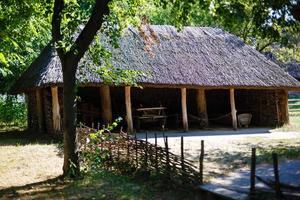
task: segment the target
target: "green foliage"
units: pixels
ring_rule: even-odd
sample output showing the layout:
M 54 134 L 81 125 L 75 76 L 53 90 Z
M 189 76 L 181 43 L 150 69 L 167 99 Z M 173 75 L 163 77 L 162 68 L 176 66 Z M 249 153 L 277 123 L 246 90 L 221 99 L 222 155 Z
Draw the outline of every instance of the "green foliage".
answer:
M 104 167 L 110 156 L 110 152 L 108 148 L 106 147 L 102 147 L 101 144 L 105 144 L 106 141 L 113 141 L 115 140 L 115 136 L 110 132 L 114 129 L 115 129 L 122 120 L 122 118 L 117 118 L 113 123 L 101 129 L 94 133 L 91 133 L 85 138 L 81 147 L 82 151 L 81 150 L 82 169 L 85 171 L 89 171 L 96 172 L 100 169 L 98 168 Z
M 0 93 L 7 92 L 17 77 L 27 68 L 34 58 L 36 58 L 39 53 L 41 48 L 50 40 L 50 14 L 49 10 L 52 8 L 52 4 L 47 0 L 37 1 L 39 0 L 4 0 L 0 2 L 0 55 Z
M 27 118 L 27 112 L 25 103 L 20 96 L 0 96 L 0 124 L 9 125 L 25 126 Z

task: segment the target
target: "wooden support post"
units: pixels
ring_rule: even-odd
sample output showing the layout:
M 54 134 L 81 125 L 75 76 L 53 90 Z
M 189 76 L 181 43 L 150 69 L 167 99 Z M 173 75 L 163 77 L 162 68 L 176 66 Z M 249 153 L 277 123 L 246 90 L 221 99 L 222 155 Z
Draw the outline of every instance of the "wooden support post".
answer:
M 236 130 L 237 130 L 237 118 L 236 114 L 237 110 L 236 112 L 235 101 L 234 90 L 232 87 L 230 90 L 230 99 L 231 111 L 232 119 L 233 129 Z
M 283 93 L 283 99 L 282 97 L 283 101 L 282 104 L 283 104 L 282 109 L 283 119 L 284 117 L 283 122 L 285 124 L 289 124 L 289 115 L 288 100 L 288 91 L 284 90 Z
M 61 129 L 61 122 L 60 109 L 58 95 L 58 88 L 57 86 L 55 87 L 51 87 L 52 101 L 52 112 L 53 128 L 54 132 L 59 132 Z
M 208 127 L 208 121 L 207 108 L 206 101 L 205 90 L 203 89 L 197 89 L 196 92 L 197 111 L 199 116 L 203 118 L 204 122 L 204 124 L 201 124 L 201 126 L 206 127 Z
M 112 114 L 111 99 L 110 90 L 109 86 L 105 85 L 104 85 L 100 87 L 100 91 L 101 105 L 101 116 L 104 124 L 106 125 L 112 123 Z
M 37 110 L 38 126 L 39 131 L 42 132 L 44 129 L 44 119 L 43 112 L 42 95 L 42 91 L 41 89 L 37 89 L 36 92 L 36 103 L 37 109 L 35 110 Z
M 200 184 L 203 184 L 203 168 L 204 152 L 204 140 L 201 140 L 201 147 L 199 161 L 199 170 L 200 178 L 199 176 L 200 182 L 199 180 Z
M 256 148 L 252 148 L 251 161 L 251 169 L 250 173 L 251 171 L 250 178 L 250 195 L 253 195 L 255 191 L 255 180 L 256 164 Z
M 127 132 L 129 133 L 133 133 L 133 124 L 132 117 L 131 100 L 131 87 L 129 86 L 125 86 L 125 98 L 126 108 L 126 112 L 127 128 Z
M 184 131 L 188 131 L 188 124 L 187 109 L 186 94 L 186 88 L 181 88 L 181 101 L 182 111 L 183 127 Z

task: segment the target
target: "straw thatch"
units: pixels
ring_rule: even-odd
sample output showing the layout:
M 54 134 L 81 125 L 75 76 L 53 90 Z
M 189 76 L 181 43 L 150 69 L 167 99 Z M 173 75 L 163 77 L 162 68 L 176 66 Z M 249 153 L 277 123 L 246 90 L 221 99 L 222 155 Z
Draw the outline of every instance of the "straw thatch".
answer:
M 200 87 L 270 88 L 291 88 L 296 89 L 300 87 L 300 83 L 286 73 L 276 64 L 254 49 L 254 48 L 244 44 L 239 38 L 220 29 L 205 27 L 186 27 L 179 33 L 173 26 L 159 26 L 157 25 L 150 28 L 156 33 L 158 42 L 153 42 L 150 53 L 145 50 L 145 40 L 135 28 L 129 28 L 124 31 L 124 35 L 120 39 L 120 48 L 116 49 L 112 49 L 112 64 L 123 69 L 133 69 L 145 71 L 149 75 L 140 77 L 138 82 L 143 85 L 177 86 Z M 62 83 L 62 74 L 60 61 L 55 51 L 49 44 L 22 76 L 16 84 L 15 91 L 22 91 L 36 87 L 42 87 Z M 77 72 L 77 78 L 80 86 L 102 84 L 101 78 L 82 63 L 89 62 L 86 55 L 82 60 L 79 68 Z M 149 30 L 145 33 L 150 35 Z

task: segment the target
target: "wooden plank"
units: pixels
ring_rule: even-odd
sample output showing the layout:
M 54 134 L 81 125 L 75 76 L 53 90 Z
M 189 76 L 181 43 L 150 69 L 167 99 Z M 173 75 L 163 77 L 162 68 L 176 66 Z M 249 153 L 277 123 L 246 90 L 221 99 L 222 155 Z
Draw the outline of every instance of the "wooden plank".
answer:
M 145 111 L 160 110 L 164 110 L 168 108 L 166 107 L 148 107 L 146 108 L 139 108 L 135 110 L 140 111 Z
M 181 101 L 182 111 L 183 127 L 184 131 L 188 131 L 188 123 L 187 110 L 186 95 L 186 88 L 181 88 Z
M 196 96 L 197 108 L 198 114 L 199 116 L 203 116 L 205 121 L 205 127 L 208 127 L 208 123 L 207 106 L 206 101 L 205 90 L 203 89 L 197 89 L 196 92 Z
M 230 101 L 231 109 L 232 121 L 233 129 L 236 130 L 237 130 L 237 118 L 236 114 L 237 110 L 236 112 L 235 101 L 234 90 L 232 87 L 230 90 Z
M 53 130 L 56 132 L 61 130 L 61 122 L 60 109 L 58 95 L 58 87 L 51 87 L 52 101 L 52 114 L 53 126 Z
M 44 119 L 43 112 L 42 95 L 42 91 L 41 89 L 37 89 L 36 92 L 36 103 L 38 123 L 38 127 L 39 131 L 43 131 L 44 129 Z
M 109 86 L 105 85 L 104 85 L 100 87 L 100 91 L 101 105 L 101 116 L 104 124 L 106 125 L 112 123 L 112 114 L 111 99 L 110 90 Z
M 289 112 L 300 112 L 300 109 L 289 109 Z
M 129 133 L 133 133 L 133 125 L 132 116 L 131 99 L 131 87 L 129 86 L 125 86 L 125 96 L 126 112 L 127 128 L 127 132 Z

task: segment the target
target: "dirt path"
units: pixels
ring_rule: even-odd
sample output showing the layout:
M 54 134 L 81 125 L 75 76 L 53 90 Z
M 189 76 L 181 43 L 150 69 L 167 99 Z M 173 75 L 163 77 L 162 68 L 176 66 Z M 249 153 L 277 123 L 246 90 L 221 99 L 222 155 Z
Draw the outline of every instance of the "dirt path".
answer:
M 250 161 L 251 148 L 255 146 L 258 150 L 258 163 L 261 163 L 270 161 L 270 155 L 273 150 L 278 151 L 281 159 L 292 158 L 300 158 L 300 132 L 272 132 L 267 129 L 244 129 L 237 132 L 229 130 L 209 131 L 198 131 L 185 133 L 175 132 L 167 132 L 164 134 L 170 138 L 168 138 L 170 150 L 175 154 L 180 155 L 180 137 L 184 135 L 184 149 L 186 158 L 194 162 L 197 167 L 198 165 L 199 153 L 201 140 L 205 140 L 205 149 L 204 172 L 207 181 L 215 177 L 226 174 L 236 169 L 247 167 Z M 164 146 L 162 135 L 161 132 L 158 136 L 158 144 Z M 154 134 L 149 132 L 149 141 L 154 143 Z M 138 134 L 139 138 L 144 138 L 145 134 Z

